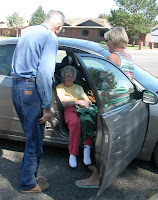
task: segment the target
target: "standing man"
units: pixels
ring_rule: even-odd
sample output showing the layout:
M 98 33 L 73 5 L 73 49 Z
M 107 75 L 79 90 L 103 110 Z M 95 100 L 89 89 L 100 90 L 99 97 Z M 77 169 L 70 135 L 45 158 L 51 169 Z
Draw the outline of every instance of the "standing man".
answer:
M 12 84 L 12 97 L 15 109 L 22 125 L 26 138 L 25 150 L 21 168 L 21 173 L 19 185 L 20 190 L 22 193 L 35 192 L 40 192 L 44 191 L 48 189 L 49 185 L 46 178 L 37 178 L 37 171 L 42 153 L 43 153 L 43 142 L 45 122 L 48 120 L 51 115 L 50 109 L 52 98 L 52 78 L 54 73 L 56 61 L 56 57 L 58 48 L 57 36 L 62 29 L 64 22 L 65 18 L 62 12 L 52 10 L 48 12 L 48 13 L 44 22 L 40 25 L 28 27 L 23 34 L 19 40 L 14 53 L 12 63 L 12 70 L 11 75 L 13 79 Z

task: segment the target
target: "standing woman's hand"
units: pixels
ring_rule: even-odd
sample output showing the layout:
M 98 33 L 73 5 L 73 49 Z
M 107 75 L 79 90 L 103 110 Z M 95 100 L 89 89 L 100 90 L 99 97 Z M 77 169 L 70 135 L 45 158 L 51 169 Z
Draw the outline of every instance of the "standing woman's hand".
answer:
M 39 119 L 39 123 L 42 124 L 47 122 L 51 116 L 51 112 L 50 109 L 47 109 L 43 108 L 43 114 L 42 118 Z

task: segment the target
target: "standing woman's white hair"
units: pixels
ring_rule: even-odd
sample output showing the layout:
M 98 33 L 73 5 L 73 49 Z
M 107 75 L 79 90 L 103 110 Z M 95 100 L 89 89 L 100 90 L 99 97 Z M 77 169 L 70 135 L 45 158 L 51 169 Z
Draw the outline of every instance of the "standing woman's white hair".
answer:
M 110 40 L 118 47 L 123 48 L 125 49 L 129 41 L 128 36 L 124 28 L 122 27 L 115 27 L 113 28 L 104 34 L 104 37 L 106 41 Z

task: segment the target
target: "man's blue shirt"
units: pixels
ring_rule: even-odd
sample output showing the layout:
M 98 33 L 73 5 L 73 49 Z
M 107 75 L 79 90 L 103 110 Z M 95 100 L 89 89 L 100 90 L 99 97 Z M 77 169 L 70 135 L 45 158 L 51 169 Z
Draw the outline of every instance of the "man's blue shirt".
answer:
M 42 108 L 50 109 L 52 98 L 52 78 L 54 74 L 56 61 L 56 57 L 58 48 L 57 36 L 55 34 L 51 29 L 48 24 L 43 23 L 43 24 L 26 28 L 23 33 L 19 40 L 13 55 L 11 76 L 14 78 L 36 78 L 36 82 L 38 90 L 42 103 Z

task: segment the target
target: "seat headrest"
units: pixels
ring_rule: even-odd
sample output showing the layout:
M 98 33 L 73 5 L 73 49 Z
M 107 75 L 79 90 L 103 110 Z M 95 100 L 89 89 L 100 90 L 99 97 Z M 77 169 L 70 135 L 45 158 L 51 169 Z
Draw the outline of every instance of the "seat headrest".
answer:
M 62 65 L 62 67 L 64 67 L 68 65 L 72 65 L 73 61 L 73 60 L 71 56 L 67 56 L 65 57 L 64 57 L 61 63 Z

